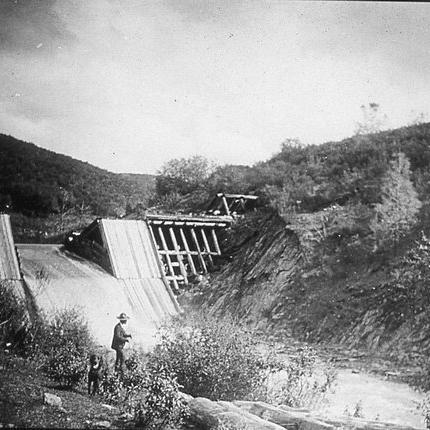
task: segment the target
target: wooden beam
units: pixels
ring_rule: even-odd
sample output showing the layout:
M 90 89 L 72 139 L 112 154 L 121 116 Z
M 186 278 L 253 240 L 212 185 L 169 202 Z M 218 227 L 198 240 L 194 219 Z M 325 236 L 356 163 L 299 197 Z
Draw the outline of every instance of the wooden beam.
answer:
M 166 255 L 166 260 L 168 268 L 169 274 L 171 276 L 175 277 L 175 275 L 170 256 L 167 252 Z M 163 250 L 168 251 L 168 249 L 164 234 L 161 227 L 158 227 L 158 231 L 161 239 Z M 176 278 L 175 278 L 173 279 L 172 279 L 174 286 L 176 290 L 179 290 L 178 284 Z
M 209 245 L 209 243 L 206 236 L 204 229 L 201 229 L 201 233 L 203 240 L 204 245 L 208 253 L 208 258 L 211 265 L 213 266 L 213 261 L 212 257 L 210 253 L 211 251 Z
M 229 223 L 225 222 L 220 222 L 216 221 L 212 222 L 208 221 L 203 222 L 199 221 L 172 221 L 154 220 L 150 220 L 147 222 L 151 225 L 154 225 L 159 226 L 163 225 L 168 226 L 166 225 L 177 226 L 193 226 L 216 227 L 227 227 Z M 221 205 L 223 204 L 221 201 Z
M 194 256 L 198 256 L 200 252 L 196 251 L 188 251 L 190 252 L 183 251 L 179 251 L 179 254 L 185 256 L 189 255 L 187 254 Z M 162 250 L 158 250 L 158 252 L 160 255 L 164 255 L 168 254 L 171 255 L 175 255 L 178 253 L 174 250 L 166 250 L 168 251 Z M 201 249 L 201 254 L 204 255 L 219 255 L 218 253 L 213 251 L 209 252 L 202 250 Z
M 230 210 L 228 205 L 227 200 L 225 196 L 222 196 L 222 199 L 226 213 L 226 215 L 230 216 Z
M 246 202 L 244 198 L 242 197 L 240 200 L 241 205 L 243 210 L 245 211 L 246 209 Z
M 200 246 L 195 232 L 194 228 L 191 228 L 191 234 L 198 253 L 200 264 L 204 273 L 207 273 L 207 269 L 206 264 L 204 260 L 204 258 L 201 252 Z
M 161 250 L 159 250 L 155 237 L 155 234 L 154 234 L 152 225 L 148 225 L 148 230 L 149 228 L 150 233 L 153 243 L 153 248 L 155 251 L 156 256 L 159 267 L 162 277 L 166 277 L 165 271 L 164 270 L 164 266 L 160 253 Z
M 188 281 L 187 272 L 182 259 L 182 255 L 180 252 L 179 245 L 178 245 L 175 233 L 172 227 L 170 227 L 169 230 L 170 236 L 175 249 L 178 262 L 181 273 L 184 279 L 186 285 L 188 285 Z
M 211 229 L 212 238 L 214 243 L 215 248 L 218 255 L 221 255 L 221 251 L 219 245 L 217 237 L 215 230 L 216 229 Z
M 194 274 L 192 275 L 197 275 L 197 273 L 192 256 L 186 238 L 185 234 L 182 228 L 179 229 L 180 233 L 181 239 L 183 243 L 186 253 L 187 258 L 190 266 L 191 272 Z

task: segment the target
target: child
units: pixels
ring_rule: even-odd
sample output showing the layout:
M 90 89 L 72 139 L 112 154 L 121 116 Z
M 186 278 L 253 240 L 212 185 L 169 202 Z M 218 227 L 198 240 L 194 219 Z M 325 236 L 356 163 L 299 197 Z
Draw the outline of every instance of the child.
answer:
M 99 387 L 99 382 L 102 376 L 102 366 L 103 362 L 101 357 L 94 354 L 90 355 L 90 366 L 88 376 L 88 395 L 94 395 L 98 393 Z

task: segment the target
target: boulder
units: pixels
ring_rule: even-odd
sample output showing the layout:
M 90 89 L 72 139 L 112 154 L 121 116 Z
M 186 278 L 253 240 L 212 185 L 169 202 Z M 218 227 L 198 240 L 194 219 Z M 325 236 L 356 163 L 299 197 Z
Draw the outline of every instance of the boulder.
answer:
M 228 402 L 224 401 L 214 401 L 204 398 L 194 398 L 184 395 L 190 409 L 191 422 L 202 430 L 209 430 L 217 428 L 222 423 L 237 429 L 258 430 L 280 430 L 284 429 L 297 430 L 332 430 L 336 429 L 367 430 L 416 430 L 411 427 L 356 418 L 341 417 L 337 418 L 330 418 L 321 417 L 304 408 L 292 408 L 284 405 L 274 406 L 263 402 L 241 401 Z
M 97 428 L 109 428 L 111 427 L 111 423 L 108 421 L 97 421 L 92 424 L 92 425 Z
M 216 402 L 203 398 L 190 399 L 188 403 L 190 410 L 191 421 L 200 426 L 199 428 L 207 430 L 216 428 L 221 423 L 223 423 L 240 428 L 243 427 L 250 430 L 283 430 L 284 428 L 276 424 L 264 420 L 247 412 L 228 402 Z
M 285 406 L 273 406 L 262 402 L 240 401 L 235 401 L 234 404 L 244 410 L 261 418 L 286 428 L 294 428 L 293 425 L 298 430 L 314 430 L 337 429 L 372 430 L 385 430 L 389 429 L 396 430 L 413 430 L 413 427 L 397 425 L 390 423 L 385 423 L 378 421 L 373 421 L 357 418 L 343 418 L 331 419 L 320 417 L 312 413 L 306 409 L 298 409 Z
M 44 393 L 43 398 L 44 403 L 48 405 L 60 408 L 62 407 L 62 400 L 59 396 L 49 393 Z

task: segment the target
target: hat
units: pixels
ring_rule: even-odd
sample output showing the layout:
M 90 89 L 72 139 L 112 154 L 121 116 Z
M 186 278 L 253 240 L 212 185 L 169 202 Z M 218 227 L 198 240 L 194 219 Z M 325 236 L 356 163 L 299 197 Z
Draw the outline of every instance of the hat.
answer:
M 122 320 L 127 320 L 131 318 L 125 314 L 127 313 L 121 313 L 117 318 L 117 319 Z

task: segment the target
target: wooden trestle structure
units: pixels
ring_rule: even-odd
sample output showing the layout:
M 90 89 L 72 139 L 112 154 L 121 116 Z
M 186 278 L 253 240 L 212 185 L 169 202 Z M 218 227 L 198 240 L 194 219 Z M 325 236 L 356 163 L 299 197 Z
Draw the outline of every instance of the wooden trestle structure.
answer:
M 229 216 L 237 214 L 242 214 L 246 212 L 255 208 L 256 202 L 258 200 L 258 196 L 253 195 L 233 194 L 218 193 L 210 203 L 207 209 L 207 213 L 213 215 L 225 215 Z
M 166 274 L 166 278 L 176 291 L 181 283 L 187 285 L 189 276 L 207 273 L 209 268 L 214 265 L 214 257 L 222 255 L 217 234 L 218 230 L 228 227 L 231 223 L 231 217 L 193 217 L 177 215 L 152 215 L 148 214 L 146 218 L 159 258 L 160 263 Z

